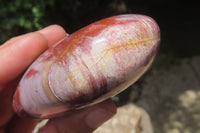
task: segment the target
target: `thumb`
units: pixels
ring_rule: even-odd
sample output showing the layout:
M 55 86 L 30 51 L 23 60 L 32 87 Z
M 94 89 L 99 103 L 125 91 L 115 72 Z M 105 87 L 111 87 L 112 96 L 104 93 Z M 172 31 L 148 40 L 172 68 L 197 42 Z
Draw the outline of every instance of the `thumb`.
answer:
M 102 124 L 113 116 L 116 112 L 116 107 L 113 102 L 109 101 L 105 101 L 103 102 L 88 108 L 76 111 L 71 114 L 68 114 L 67 116 L 56 118 L 49 120 L 47 124 L 40 132 L 41 133 L 63 133 L 61 132 L 68 133 L 90 133 L 92 132 Z

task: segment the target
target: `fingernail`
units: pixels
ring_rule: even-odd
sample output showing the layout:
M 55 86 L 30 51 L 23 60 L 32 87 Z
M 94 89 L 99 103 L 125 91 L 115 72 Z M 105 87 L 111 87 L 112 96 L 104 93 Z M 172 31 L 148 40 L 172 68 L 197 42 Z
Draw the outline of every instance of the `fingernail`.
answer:
M 49 42 L 49 46 L 56 45 L 55 43 L 59 43 L 57 42 L 61 41 L 67 37 L 65 36 L 69 36 L 68 35 L 62 27 L 58 25 L 51 25 L 49 26 L 44 28 L 38 31 L 39 32 L 47 38 L 48 38 Z M 56 37 L 55 35 L 56 32 Z
M 44 27 L 43 29 L 39 30 L 39 32 L 44 33 L 49 31 L 52 30 L 52 27 L 53 29 L 54 25 L 49 25 L 51 26 Z
M 52 25 L 48 26 L 38 31 L 43 34 L 47 34 L 49 32 L 58 32 L 56 33 L 61 34 L 66 35 L 64 34 L 68 35 L 62 27 L 58 25 Z
M 115 113 L 116 112 L 114 108 L 110 107 L 105 107 L 107 108 L 99 108 L 95 110 L 94 110 L 88 114 L 85 118 L 85 123 L 86 121 L 87 126 L 93 129 L 95 129 L 101 125 L 106 121 L 112 117 Z

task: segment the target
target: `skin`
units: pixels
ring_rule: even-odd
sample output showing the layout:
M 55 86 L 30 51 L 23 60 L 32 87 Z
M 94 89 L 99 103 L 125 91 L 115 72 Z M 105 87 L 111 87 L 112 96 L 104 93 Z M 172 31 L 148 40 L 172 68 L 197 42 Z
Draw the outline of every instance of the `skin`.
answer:
M 20 79 L 24 72 L 33 61 L 43 52 L 50 47 L 54 45 L 59 41 L 63 40 L 68 35 L 63 28 L 57 25 L 52 25 L 41 30 L 16 37 L 12 38 L 0 46 L 0 133 L 31 133 L 35 126 L 39 120 L 26 117 L 21 118 L 16 115 L 13 110 L 12 106 L 13 94 Z M 76 111 L 71 112 L 67 112 L 64 116 L 56 118 L 50 119 L 40 132 L 41 133 L 81 133 L 79 132 L 89 133 L 93 131 L 107 120 L 111 118 L 116 112 L 116 106 L 110 101 L 108 100 L 101 103 L 88 108 Z

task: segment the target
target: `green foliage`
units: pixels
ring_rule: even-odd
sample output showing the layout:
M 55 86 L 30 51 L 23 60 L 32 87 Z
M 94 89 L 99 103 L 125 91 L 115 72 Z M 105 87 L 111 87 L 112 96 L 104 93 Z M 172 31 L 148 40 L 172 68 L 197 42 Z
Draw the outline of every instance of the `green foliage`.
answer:
M 199 7 L 195 0 L 187 1 L 171 1 L 165 0 L 161 1 L 157 0 L 152 1 L 144 0 L 90 0 L 86 1 L 82 0 L 32 0 L 0 0 L 0 44 L 12 37 L 15 36 L 40 29 L 46 26 L 53 24 L 57 24 L 62 26 L 68 33 L 72 33 L 77 30 L 95 21 L 111 16 L 119 14 L 131 13 L 138 14 L 144 14 L 150 16 L 155 19 L 160 27 L 161 31 L 162 44 L 159 51 L 162 53 L 161 59 L 162 58 L 167 60 L 162 64 L 164 65 L 172 61 L 170 60 L 175 58 L 167 56 L 171 54 L 174 56 L 177 56 L 181 58 L 189 56 L 199 55 L 200 47 L 198 38 L 200 29 L 199 28 L 200 19 L 199 14 Z
M 6 40 L 10 37 L 27 32 L 34 30 L 37 30 L 42 28 L 41 22 L 45 12 L 45 8 L 48 6 L 53 6 L 54 2 L 54 0 L 43 1 L 41 0 L 34 0 L 36 1 L 29 0 L 23 1 L 25 0 L 19 0 L 13 1 L 9 0 L 5 1 L 4 0 L 0 0 L 0 43 L 4 42 Z
M 49 1 L 41 0 L 18 0 L 14 1 L 8 0 L 0 0 L 0 44 L 12 37 L 15 36 L 40 29 L 46 26 L 53 24 L 58 24 L 64 27 L 69 34 L 80 28 L 90 23 L 103 18 L 113 15 L 112 10 L 108 5 L 116 0 L 106 1 L 108 0 L 91 0 L 87 1 L 77 0 L 47 0 Z
M 43 0 L 33 0 L 35 1 L 29 0 L 18 0 L 14 1 L 8 0 L 0 0 L 0 44 L 1 44 L 10 38 L 14 36 L 41 29 L 45 26 L 52 24 L 57 24 L 62 25 L 65 29 L 65 26 L 70 27 L 69 30 L 67 29 L 68 32 L 71 32 L 81 27 L 82 27 L 83 23 L 80 22 L 80 18 L 84 17 L 87 21 L 87 18 L 88 13 L 95 9 L 99 6 L 99 0 L 85 2 L 80 0 L 60 0 L 62 1 L 50 0 L 47 1 Z M 83 16 L 85 15 L 86 17 Z

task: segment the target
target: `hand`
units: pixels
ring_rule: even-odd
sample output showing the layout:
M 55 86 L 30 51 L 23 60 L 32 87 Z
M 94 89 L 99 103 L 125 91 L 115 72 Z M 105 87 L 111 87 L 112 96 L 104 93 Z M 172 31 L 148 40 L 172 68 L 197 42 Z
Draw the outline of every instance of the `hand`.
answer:
M 38 120 L 25 117 L 23 118 L 18 117 L 14 112 L 12 108 L 12 97 L 16 87 L 23 73 L 34 60 L 44 51 L 66 37 L 68 34 L 64 31 L 62 27 L 56 25 L 52 25 L 39 31 L 30 33 L 13 38 L 9 40 L 0 46 L 0 133 L 31 133 L 38 121 Z M 50 119 L 43 129 L 39 133 L 79 133 L 89 133 L 93 131 L 104 122 L 114 115 L 116 111 L 115 105 L 110 101 L 106 101 L 88 108 L 68 113 L 63 117 Z

